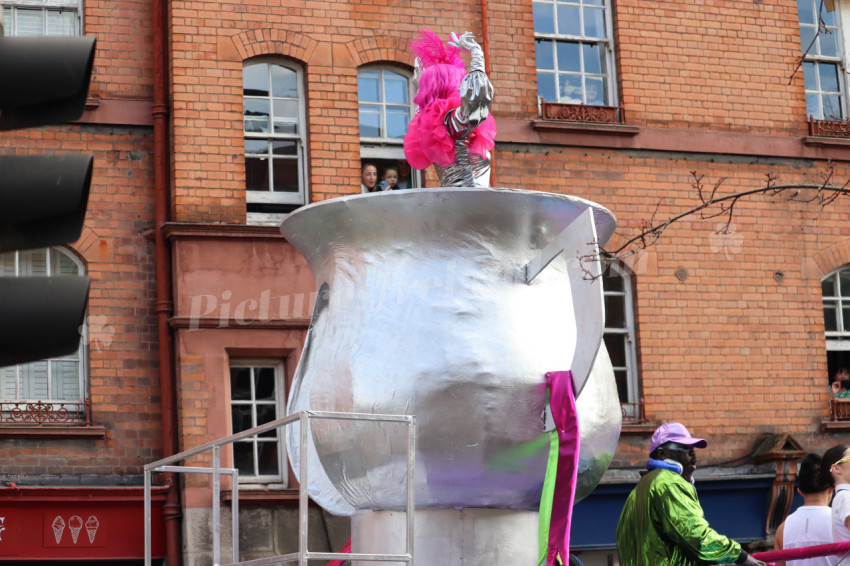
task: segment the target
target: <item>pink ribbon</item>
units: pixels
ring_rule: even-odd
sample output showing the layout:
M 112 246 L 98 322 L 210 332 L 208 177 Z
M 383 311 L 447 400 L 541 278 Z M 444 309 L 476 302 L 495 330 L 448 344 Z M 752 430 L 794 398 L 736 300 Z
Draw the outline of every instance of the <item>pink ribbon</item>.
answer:
M 824 556 L 839 555 L 850 552 L 850 542 L 842 542 L 829 544 L 763 552 L 751 554 L 753 557 L 764 562 L 772 562 L 794 560 Z
M 344 546 L 338 553 L 351 553 L 351 539 L 350 537 Z M 342 566 L 346 560 L 334 560 L 327 563 L 326 562 L 326 566 Z
M 566 563 L 568 558 L 571 517 L 575 495 L 580 447 L 579 425 L 572 385 L 571 371 L 547 372 L 546 378 L 550 391 L 550 406 L 559 441 L 559 448 L 557 470 L 549 534 L 549 543 L 547 553 L 547 566 L 556 565 L 556 557 L 560 555 L 562 561 Z

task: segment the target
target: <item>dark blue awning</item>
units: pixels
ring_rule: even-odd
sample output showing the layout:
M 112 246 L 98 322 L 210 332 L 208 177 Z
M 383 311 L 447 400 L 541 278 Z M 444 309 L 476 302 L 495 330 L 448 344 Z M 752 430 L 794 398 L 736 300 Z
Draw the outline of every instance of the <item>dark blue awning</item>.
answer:
M 767 516 L 768 498 L 772 484 L 770 478 L 740 479 L 721 481 L 697 481 L 697 491 L 707 519 L 712 528 L 722 534 L 739 542 L 748 542 L 764 539 Z M 592 550 L 611 549 L 616 547 L 616 526 L 625 501 L 634 486 L 630 484 L 608 484 L 599 486 L 585 499 L 574 506 L 570 544 L 573 550 Z

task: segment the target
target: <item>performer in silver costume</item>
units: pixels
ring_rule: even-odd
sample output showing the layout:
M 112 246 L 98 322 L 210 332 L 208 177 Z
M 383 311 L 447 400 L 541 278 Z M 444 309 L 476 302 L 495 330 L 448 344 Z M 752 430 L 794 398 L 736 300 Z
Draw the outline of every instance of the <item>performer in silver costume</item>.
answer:
M 424 30 L 412 47 L 417 54 L 414 77 L 417 94 L 414 100 L 417 112 L 405 137 L 405 153 L 410 164 L 418 169 L 424 169 L 432 163 L 440 178 L 441 186 L 489 187 L 490 165 L 490 151 L 493 147 L 496 130 L 494 119 L 488 115 L 493 98 L 493 87 L 485 72 L 483 51 L 473 38 L 472 33 L 466 32 L 459 37 L 453 33 L 447 48 L 433 32 Z M 469 51 L 471 59 L 469 72 L 465 72 L 459 49 Z

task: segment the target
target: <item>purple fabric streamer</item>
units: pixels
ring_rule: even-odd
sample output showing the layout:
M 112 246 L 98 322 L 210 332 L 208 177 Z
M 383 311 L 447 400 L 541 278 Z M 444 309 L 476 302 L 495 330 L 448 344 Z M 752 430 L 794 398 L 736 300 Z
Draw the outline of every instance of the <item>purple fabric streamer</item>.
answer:
M 547 558 L 547 566 L 554 566 L 559 555 L 564 563 L 568 562 L 569 542 L 572 508 L 574 504 L 580 448 L 579 425 L 570 371 L 547 372 L 546 378 L 550 391 L 550 406 L 559 441 L 559 449 L 557 471 L 551 517 Z

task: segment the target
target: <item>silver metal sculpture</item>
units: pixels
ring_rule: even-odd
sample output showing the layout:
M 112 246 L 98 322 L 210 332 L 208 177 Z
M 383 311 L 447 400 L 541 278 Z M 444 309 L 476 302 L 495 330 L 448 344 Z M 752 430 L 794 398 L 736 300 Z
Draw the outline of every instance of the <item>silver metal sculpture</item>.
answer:
M 314 274 L 318 298 L 290 396 L 288 413 L 310 410 L 417 415 L 416 507 L 537 509 L 549 445 L 543 422 L 546 371 L 572 369 L 577 392 L 582 442 L 578 499 L 586 495 L 598 482 L 616 448 L 621 418 L 613 372 L 604 347 L 598 348 L 602 325 L 601 280 L 580 280 L 596 292 L 595 321 L 576 321 L 585 316 L 575 304 L 577 253 L 554 255 L 546 247 L 584 219 L 597 233 L 578 233 L 572 241 L 604 243 L 616 228 L 612 213 L 597 204 L 565 195 L 505 189 L 437 188 L 350 196 L 308 205 L 288 215 L 280 231 L 307 259 Z M 364 510 L 403 508 L 404 475 L 403 438 L 387 430 L 326 423 L 312 430 L 309 488 L 312 498 L 334 514 L 350 514 Z M 289 456 L 298 470 L 297 429 L 288 438 Z M 534 278 L 529 269 L 552 262 Z
M 537 516 L 550 448 L 545 374 L 570 369 L 581 434 L 576 501 L 586 496 L 600 480 L 617 446 L 621 416 L 612 364 L 602 343 L 604 308 L 599 249 L 616 229 L 613 214 L 595 203 L 564 195 L 507 189 L 489 189 L 490 155 L 497 131 L 489 111 L 494 91 L 485 74 L 483 52 L 468 32 L 446 43 L 426 29 L 412 45 L 418 57 L 414 74 L 416 112 L 405 138 L 405 156 L 419 170 L 434 165 L 444 187 L 350 196 L 309 205 L 290 214 L 281 225 L 282 234 L 308 259 L 318 290 L 314 312 L 289 399 L 288 413 L 315 410 L 355 413 L 407 414 L 416 416 L 414 543 L 395 538 L 405 501 L 405 438 L 393 429 L 328 421 L 310 429 L 308 490 L 312 499 L 334 514 L 352 515 L 352 553 L 401 552 L 413 544 L 416 563 L 450 566 L 536 563 Z M 300 432 L 295 426 L 286 433 L 289 456 L 298 471 Z M 460 57 L 461 48 L 471 54 L 469 73 Z

